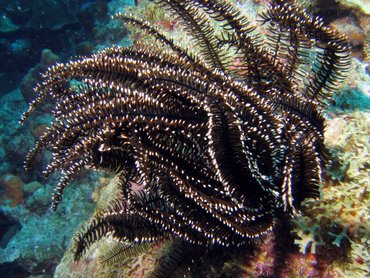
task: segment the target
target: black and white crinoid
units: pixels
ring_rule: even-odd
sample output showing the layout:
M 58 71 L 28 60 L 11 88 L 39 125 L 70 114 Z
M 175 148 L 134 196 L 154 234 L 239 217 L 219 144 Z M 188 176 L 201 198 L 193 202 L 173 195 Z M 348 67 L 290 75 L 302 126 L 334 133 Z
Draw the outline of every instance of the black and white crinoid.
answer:
M 107 234 L 133 247 L 168 238 L 178 238 L 195 246 L 238 246 L 271 230 L 280 215 L 295 215 L 304 199 L 318 196 L 319 186 L 326 162 L 326 151 L 323 143 L 324 119 L 322 111 L 327 101 L 343 80 L 349 67 L 349 47 L 346 39 L 331 27 L 326 26 L 320 18 L 310 16 L 293 0 L 275 0 L 260 17 L 261 26 L 265 27 L 266 35 L 256 35 L 256 29 L 236 6 L 226 0 L 158 0 L 158 5 L 167 9 L 184 27 L 195 46 L 193 51 L 180 45 L 147 22 L 122 14 L 115 15 L 124 23 L 134 25 L 158 41 L 157 47 L 143 45 L 127 47 L 110 47 L 93 55 L 51 67 L 35 89 L 38 96 L 23 117 L 23 121 L 41 104 L 47 101 L 53 104 L 53 121 L 28 156 L 25 167 L 30 167 L 42 149 L 50 149 L 53 156 L 44 174 L 60 172 L 62 176 L 53 196 L 52 207 L 56 209 L 65 188 L 84 167 L 113 173 L 118 176 L 121 194 L 106 210 L 98 214 L 88 227 L 76 236 L 75 258 L 78 259 L 91 244 Z M 142 190 L 132 190 L 133 182 L 141 184 Z

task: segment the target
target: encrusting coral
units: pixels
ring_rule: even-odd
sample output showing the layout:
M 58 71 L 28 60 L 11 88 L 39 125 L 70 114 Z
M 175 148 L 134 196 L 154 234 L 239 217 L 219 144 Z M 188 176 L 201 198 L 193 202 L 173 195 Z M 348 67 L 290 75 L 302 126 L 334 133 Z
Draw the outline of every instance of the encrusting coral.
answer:
M 336 263 L 335 270 L 345 277 L 363 277 L 369 274 L 370 258 L 369 254 L 370 246 L 370 196 L 369 191 L 370 185 L 369 181 L 370 171 L 370 143 L 368 137 L 370 133 L 370 112 L 355 111 L 350 114 L 345 114 L 329 122 L 326 135 L 326 145 L 333 151 L 333 164 L 329 172 L 330 179 L 323 186 L 323 197 L 320 202 L 309 200 L 306 205 L 311 208 L 306 212 L 307 216 L 297 219 L 297 226 L 296 230 L 300 238 L 295 241 L 301 248 L 301 252 L 325 252 L 334 246 L 338 247 L 336 252 L 329 252 L 339 257 L 345 248 L 349 248 L 347 262 Z M 325 239 L 329 240 L 330 244 L 325 243 Z
M 23 197 L 22 185 L 24 184 L 20 177 L 11 174 L 7 174 L 3 176 L 2 176 L 0 180 L 0 182 L 1 186 L 6 189 L 5 190 L 3 197 L 5 201 L 6 199 L 10 200 L 10 206 L 12 207 L 20 204 L 24 202 Z
M 325 25 L 320 18 L 310 16 L 294 1 L 272 1 L 269 9 L 261 14 L 261 22 L 269 33 L 266 38 L 257 34 L 256 29 L 236 6 L 225 0 L 209 0 L 179 1 L 161 0 L 156 4 L 167 9 L 178 22 L 182 24 L 196 47 L 191 50 L 181 46 L 149 23 L 120 13 L 116 17 L 126 24 L 134 25 L 157 40 L 160 46 L 137 45 L 132 47 L 111 47 L 91 56 L 51 67 L 37 87 L 38 96 L 23 117 L 23 122 L 42 102 L 49 101 L 54 104 L 52 112 L 54 119 L 27 158 L 26 167 L 30 167 L 43 149 L 51 149 L 54 158 L 45 169 L 45 176 L 60 170 L 62 176 L 53 196 L 53 209 L 57 208 L 65 188 L 78 173 L 86 168 L 114 173 L 119 180 L 120 195 L 109 207 L 99 212 L 87 227 L 76 236 L 75 258 L 79 259 L 93 243 L 102 237 L 111 235 L 127 247 L 108 253 L 108 257 L 137 251 L 146 244 L 164 239 L 180 239 L 179 248 L 169 254 L 153 272 L 153 276 L 163 276 L 173 269 L 187 271 L 187 266 L 196 263 L 188 255 L 190 251 L 218 247 L 241 246 L 270 231 L 281 220 L 299 213 L 301 203 L 307 198 L 319 196 L 319 186 L 327 161 L 324 143 L 324 118 L 322 112 L 333 92 L 339 87 L 345 76 L 350 64 L 348 41 L 337 31 Z

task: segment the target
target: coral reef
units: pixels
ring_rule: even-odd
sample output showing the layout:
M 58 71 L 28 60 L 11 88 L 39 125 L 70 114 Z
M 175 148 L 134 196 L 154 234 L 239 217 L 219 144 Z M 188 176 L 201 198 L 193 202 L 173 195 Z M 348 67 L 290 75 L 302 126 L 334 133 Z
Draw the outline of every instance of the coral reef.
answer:
M 351 78 L 349 78 L 342 88 L 334 95 L 332 99 L 331 104 L 328 108 L 328 113 L 330 113 L 332 117 L 346 113 L 351 113 L 357 110 L 361 111 L 365 111 L 370 109 L 370 74 L 366 70 L 367 65 L 362 63 L 358 60 L 353 58 L 352 67 L 350 73 Z
M 50 192 L 58 177 L 53 177 L 46 183 L 41 174 L 45 162 L 51 158 L 48 153 L 33 171 L 25 172 L 22 167 L 25 153 L 45 131 L 51 117 L 43 113 L 44 107 L 31 120 L 25 129 L 18 125 L 19 115 L 27 109 L 25 99 L 30 100 L 35 94 L 30 90 L 35 81 L 25 78 L 29 90 L 24 97 L 18 87 L 25 74 L 40 61 L 40 55 L 44 49 L 50 49 L 62 62 L 76 55 L 89 55 L 114 43 L 125 45 L 131 41 L 139 45 L 146 42 L 158 47 L 159 43 L 136 27 L 123 27 L 119 20 L 109 18 L 120 10 L 123 14 L 129 5 L 142 2 L 128 11 L 138 18 L 146 18 L 165 34 L 175 38 L 176 42 L 183 47 L 188 46 L 189 38 L 179 21 L 154 5 L 153 1 L 93 0 L 44 1 L 16 1 L 0 0 L 0 58 L 2 62 L 0 68 L 0 181 L 0 277 L 53 277 L 73 277 L 146 277 L 179 245 L 170 241 L 163 241 L 118 263 L 104 264 L 98 259 L 120 245 L 110 237 L 104 238 L 90 247 L 80 261 L 73 262 L 73 243 L 70 239 L 79 225 L 87 226 L 93 218 L 87 221 L 96 205 L 98 214 L 119 193 L 115 179 L 107 185 L 111 177 L 86 173 L 79 177 L 64 194 L 64 202 L 54 214 L 50 209 Z M 359 59 L 352 59 L 353 66 L 344 86 L 335 93 L 326 115 L 329 119 L 325 133 L 325 143 L 329 148 L 332 162 L 320 192 L 322 201 L 304 202 L 301 216 L 293 222 L 276 224 L 273 232 L 240 248 L 229 250 L 221 249 L 209 250 L 207 254 L 192 252 L 188 257 L 195 256 L 201 264 L 192 267 L 192 277 L 319 277 L 366 277 L 370 275 L 369 264 L 370 245 L 369 239 L 369 157 L 368 127 L 370 91 L 370 18 L 366 11 L 366 1 L 358 1 L 362 6 L 351 6 L 347 0 L 301 0 L 310 12 L 322 16 L 326 23 L 335 26 L 348 35 L 353 55 Z M 253 24 L 259 24 L 257 14 L 266 10 L 270 0 L 242 0 L 233 2 L 247 14 Z M 30 11 L 43 3 L 49 11 L 49 23 L 40 25 L 44 19 L 40 11 Z M 59 6 L 66 17 L 50 17 Z M 44 70 L 46 66 L 32 72 L 33 77 L 37 77 Z M 234 60 L 235 69 L 243 65 L 238 58 Z M 261 27 L 255 30 L 264 36 L 268 33 Z M 15 187 L 10 186 L 14 180 Z
M 26 277 L 30 275 L 51 276 L 78 224 L 86 218 L 93 209 L 93 203 L 79 204 L 74 197 L 83 196 L 94 201 L 91 191 L 99 181 L 99 176 L 81 176 L 78 181 L 82 186 L 74 193 L 70 200 L 76 211 L 67 205 L 62 208 L 56 216 L 49 211 L 51 186 L 46 183 L 37 168 L 42 169 L 43 163 L 39 164 L 34 171 L 25 172 L 22 168 L 26 150 L 44 131 L 51 118 L 40 112 L 29 124 L 29 128 L 24 129 L 19 124 L 19 117 L 27 105 L 24 99 L 30 100 L 35 96 L 32 89 L 40 75 L 49 65 L 72 55 L 91 53 L 97 43 L 108 44 L 118 38 L 125 45 L 124 31 L 110 16 L 125 7 L 129 1 L 114 0 L 110 1 L 73 1 L 46 1 L 45 9 L 40 9 L 31 14 L 30 11 L 45 1 L 0 1 L 2 16 L 0 22 L 0 58 L 2 62 L 0 66 L 0 145 L 0 176 L 2 180 L 0 184 L 1 214 L 4 215 L 1 230 L 0 277 Z M 43 17 L 50 19 L 48 26 L 35 24 L 37 15 L 40 23 L 43 19 L 42 10 L 49 13 Z M 62 7 L 68 20 L 55 11 L 60 6 L 68 7 L 68 11 Z M 61 219 L 69 219 L 71 226 L 66 225 Z M 24 78 L 20 89 L 13 90 Z M 42 53 L 40 64 L 31 69 L 40 59 Z M 59 16 L 49 16 L 55 14 Z
M 5 188 L 5 192 L 3 194 L 2 198 L 4 198 L 10 200 L 10 206 L 14 207 L 15 206 L 21 204 L 23 201 L 23 192 L 22 190 L 23 182 L 18 176 L 10 175 L 12 174 L 8 174 L 1 177 L 0 182 L 2 188 Z
M 56 214 L 50 211 L 50 198 L 51 186 L 34 182 L 22 185 L 27 195 L 28 195 L 24 206 L 14 206 L 14 207 L 2 205 L 0 210 L 6 217 L 10 217 L 22 227 L 9 235 L 6 246 L 1 246 L 0 261 L 0 273 L 2 277 L 7 277 L 4 273 L 12 273 L 21 270 L 29 275 L 51 275 L 54 271 L 56 266 L 60 261 L 66 249 L 70 243 L 70 239 L 81 221 L 86 221 L 93 210 L 95 206 L 93 202 L 87 202 L 83 203 L 79 201 L 79 196 L 91 196 L 91 186 L 94 186 L 94 179 L 99 179 L 96 175 L 92 180 L 88 179 L 79 181 L 79 190 L 72 194 L 66 193 L 69 199 L 69 203 L 62 206 L 60 211 Z M 15 277 L 11 275 L 9 277 Z
M 122 262 L 114 264 L 109 267 L 101 267 L 98 257 L 118 244 L 110 239 L 106 239 L 91 246 L 85 257 L 78 261 L 74 261 L 73 245 L 72 241 L 55 271 L 54 277 L 62 278 L 69 274 L 73 277 L 90 277 L 94 276 L 103 277 L 112 277 L 112 275 L 116 275 L 119 277 L 143 277 L 145 273 L 150 272 L 153 268 L 155 263 L 156 257 L 159 253 L 159 245 L 137 256 L 133 256 Z M 96 188 L 97 196 L 96 205 L 97 209 L 101 209 L 107 206 L 114 198 L 114 197 L 119 191 L 117 178 L 113 178 L 107 185 Z
M 21 229 L 21 226 L 18 221 L 10 216 L 6 215 L 0 211 L 0 246 L 1 250 L 6 248 L 8 243 L 13 236 Z
M 339 258 L 348 260 L 344 262 L 336 262 L 335 267 L 336 271 L 345 277 L 364 277 L 370 273 L 370 258 L 369 254 L 370 246 L 370 196 L 369 192 L 370 186 L 369 176 L 370 172 L 370 143 L 368 139 L 370 132 L 370 111 L 356 111 L 349 114 L 345 114 L 332 120 L 328 124 L 326 135 L 326 143 L 332 151 L 333 163 L 329 175 L 330 179 L 323 185 L 321 202 L 307 201 L 306 206 L 310 208 L 307 212 L 307 217 L 300 218 L 297 222 L 298 226 L 296 230 L 300 238 L 295 243 L 299 244 L 302 252 L 311 251 L 315 253 L 324 253 L 334 248 L 330 244 L 337 246 L 337 252 L 330 252 L 330 254 L 337 254 Z M 347 259 L 339 250 L 347 249 Z M 330 239 L 329 244 L 325 243 L 325 239 Z
M 60 58 L 49 49 L 44 49 L 41 54 L 40 62 L 35 67 L 31 68 L 28 72 L 23 78 L 20 85 L 20 89 L 24 98 L 27 102 L 31 101 L 36 97 L 33 89 L 38 82 L 39 82 L 41 77 L 40 73 L 45 71 L 48 67 L 58 62 L 60 62 Z
M 124 43 L 124 38 L 122 28 L 117 28 L 110 17 L 120 5 L 120 10 L 133 1 L 115 0 L 109 1 L 95 0 L 91 1 L 75 0 L 64 1 L 54 0 L 37 0 L 33 1 L 1 1 L 0 6 L 2 13 L 0 21 L 0 58 L 3 62 L 0 66 L 0 94 L 14 90 L 19 82 L 29 69 L 39 62 L 39 53 L 44 49 L 48 48 L 63 59 L 71 56 L 87 54 L 86 48 L 92 45 L 116 43 L 120 41 Z
M 331 178 L 323 184 L 322 200 L 318 201 L 310 201 L 305 203 L 304 216 L 297 219 L 294 230 L 296 235 L 291 235 L 287 230 L 284 235 L 271 234 L 263 238 L 254 245 L 245 247 L 225 255 L 219 249 L 216 257 L 225 256 L 225 261 L 218 269 L 215 265 L 215 254 L 203 259 L 203 268 L 194 270 L 194 275 L 233 275 L 233 277 L 274 277 L 275 268 L 281 269 L 280 276 L 285 277 L 365 277 L 370 273 L 369 264 L 369 230 L 369 168 L 368 164 L 370 147 L 368 139 L 370 123 L 370 112 L 361 112 L 357 111 L 350 114 L 344 114 L 329 121 L 326 133 L 327 144 L 331 150 L 336 152 L 333 156 L 333 163 L 329 173 Z M 63 277 L 67 274 L 73 277 L 86 277 L 93 273 L 98 274 L 102 277 L 109 277 L 113 274 L 123 277 L 128 274 L 132 277 L 142 277 L 151 272 L 161 256 L 169 247 L 170 243 L 164 243 L 145 252 L 113 266 L 101 265 L 98 259 L 99 255 L 105 252 L 115 244 L 111 239 L 103 239 L 97 244 L 93 244 L 83 258 L 77 262 L 73 262 L 73 245 L 71 244 L 56 272 L 56 277 Z M 104 207 L 117 192 L 117 178 L 106 187 L 102 187 L 99 195 L 105 196 L 99 200 L 100 208 Z M 280 258 L 280 263 L 276 266 L 275 257 Z M 213 272 L 206 266 L 213 266 Z M 348 167 L 345 163 L 353 165 Z M 292 239 L 286 241 L 280 239 Z
M 329 0 L 317 0 L 315 1 L 304 1 L 309 10 L 316 14 L 322 15 L 327 23 L 334 25 L 347 35 L 351 44 L 351 49 L 354 56 L 360 58 L 361 60 L 368 59 L 369 36 L 368 35 L 370 31 L 370 16 L 359 9 L 354 8 L 345 3 L 351 1 Z M 366 5 L 364 0 L 364 5 L 360 5 L 365 9 L 369 9 L 370 5 Z
M 51 67 L 35 90 L 40 93 L 21 120 L 25 120 L 45 101 L 52 99 L 55 106 L 51 109 L 54 119 L 28 156 L 25 167 L 30 168 L 43 149 L 51 149 L 54 157 L 44 172 L 48 175 L 60 170 L 62 174 L 53 197 L 52 206 L 55 210 L 62 199 L 64 190 L 83 168 L 107 171 L 117 175 L 120 192 L 117 198 L 105 209 L 98 212 L 89 225 L 77 234 L 74 256 L 78 260 L 94 242 L 105 236 L 110 236 L 124 245 L 103 255 L 104 262 L 116 257 L 123 259 L 129 254 L 136 254 L 148 244 L 166 239 L 178 241 L 176 248 L 159 261 L 151 275 L 162 277 L 175 270 L 178 275 L 191 266 L 197 268 L 195 258 L 199 256 L 204 260 L 216 248 L 244 245 L 278 227 L 288 215 L 296 215 L 300 210 L 300 204 L 307 198 L 318 196 L 318 189 L 326 161 L 326 151 L 323 140 L 324 120 L 322 112 L 331 96 L 339 87 L 350 65 L 348 42 L 335 29 L 325 26 L 319 18 L 310 16 L 293 1 L 272 1 L 272 6 L 261 14 L 261 20 L 267 27 L 263 37 L 254 33 L 256 29 L 238 9 L 226 1 L 160 1 L 160 5 L 170 10 L 175 20 L 183 25 L 195 47 L 190 51 L 147 23 L 130 16 L 117 15 L 123 22 L 137 26 L 157 40 L 164 49 L 139 45 L 129 48 L 111 47 L 91 56 Z M 281 255 L 287 257 L 288 251 L 279 251 L 287 232 L 275 238 L 273 245 L 274 260 L 257 267 L 263 275 L 285 275 L 288 267 L 281 263 Z M 76 264 L 71 267 L 84 271 L 90 262 L 84 258 L 80 265 Z M 159 20 L 159 25 L 171 31 L 174 25 Z M 312 260 L 309 265 L 317 264 L 315 255 Z M 304 266 L 297 269 L 304 274 Z M 309 275 L 317 275 L 314 269 Z M 308 58 L 313 60 L 310 68 Z
M 362 12 L 367 15 L 370 15 L 370 4 L 368 0 L 338 0 L 342 5 L 359 9 Z
M 0 97 L 0 127 L 1 131 L 0 138 L 1 149 L 0 166 L 0 197 L 1 201 L 0 208 L 1 219 L 0 228 L 1 247 L 0 252 L 0 277 L 27 277 L 31 275 L 47 275 L 44 277 L 51 277 L 80 221 L 85 221 L 93 210 L 94 206 L 92 202 L 80 203 L 78 196 L 90 197 L 93 189 L 99 180 L 99 176 L 83 177 L 79 180 L 79 190 L 68 196 L 70 203 L 67 204 L 56 214 L 50 212 L 50 202 L 51 186 L 45 183 L 44 178 L 36 172 L 24 172 L 23 167 L 23 161 L 26 154 L 24 148 L 29 148 L 35 141 L 28 128 L 22 128 L 19 124 L 19 117 L 27 106 L 19 89 Z M 67 225 L 66 218 L 71 223 Z
M 20 90 L 9 91 L 6 95 L 0 97 L 0 119 L 1 117 L 0 126 L 1 131 L 0 138 L 0 143 L 1 147 L 0 156 L 0 177 L 9 174 L 20 177 L 23 181 L 28 182 L 29 178 L 23 170 L 21 170 L 22 164 L 22 157 L 24 157 L 24 151 L 21 147 L 26 147 L 32 145 L 33 143 L 32 137 L 29 131 L 21 128 L 17 119 L 21 113 L 22 109 L 27 107 Z

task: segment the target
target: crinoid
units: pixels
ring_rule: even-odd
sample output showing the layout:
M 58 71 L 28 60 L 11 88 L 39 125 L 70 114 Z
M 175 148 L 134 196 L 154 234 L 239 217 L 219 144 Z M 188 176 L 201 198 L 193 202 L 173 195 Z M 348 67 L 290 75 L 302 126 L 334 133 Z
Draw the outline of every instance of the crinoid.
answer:
M 270 8 L 262 14 L 260 20 L 268 35 L 256 35 L 256 26 L 252 25 L 237 7 L 225 0 L 159 0 L 158 5 L 165 7 L 185 27 L 197 53 L 182 47 L 148 23 L 126 15 L 115 15 L 125 23 L 134 25 L 157 40 L 159 46 L 111 47 L 91 56 L 51 67 L 44 75 L 44 80 L 35 89 L 39 94 L 24 116 L 23 121 L 43 102 L 48 101 L 54 104 L 52 111 L 54 120 L 27 157 L 26 168 L 30 167 L 39 153 L 45 148 L 51 150 L 53 158 L 45 171 L 45 176 L 60 170 L 62 176 L 53 196 L 52 207 L 56 209 L 66 186 L 85 167 L 118 175 L 122 194 L 104 211 L 98 214 L 89 226 L 76 236 L 75 258 L 78 259 L 93 242 L 108 234 L 132 247 L 163 239 L 179 238 L 195 246 L 238 246 L 271 230 L 277 218 L 285 214 L 296 215 L 304 198 L 317 197 L 322 174 L 327 160 L 323 142 L 324 118 L 322 112 L 327 100 L 340 84 L 349 68 L 349 47 L 344 37 L 331 27 L 327 27 L 320 18 L 310 16 L 294 1 L 272 1 Z M 132 190 L 133 182 L 142 185 L 140 190 Z M 126 247 L 116 252 L 128 252 Z

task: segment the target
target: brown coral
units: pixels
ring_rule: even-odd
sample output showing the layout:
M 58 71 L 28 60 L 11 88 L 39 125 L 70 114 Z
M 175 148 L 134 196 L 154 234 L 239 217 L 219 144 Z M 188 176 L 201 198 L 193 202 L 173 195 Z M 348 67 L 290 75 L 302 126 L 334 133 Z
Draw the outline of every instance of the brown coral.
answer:
M 1 185 L 5 188 L 5 192 L 4 193 L 3 198 L 6 199 L 10 200 L 10 206 L 13 207 L 22 203 L 23 203 L 23 192 L 22 190 L 23 182 L 20 177 L 10 174 L 5 174 L 7 175 L 2 176 L 0 181 Z

